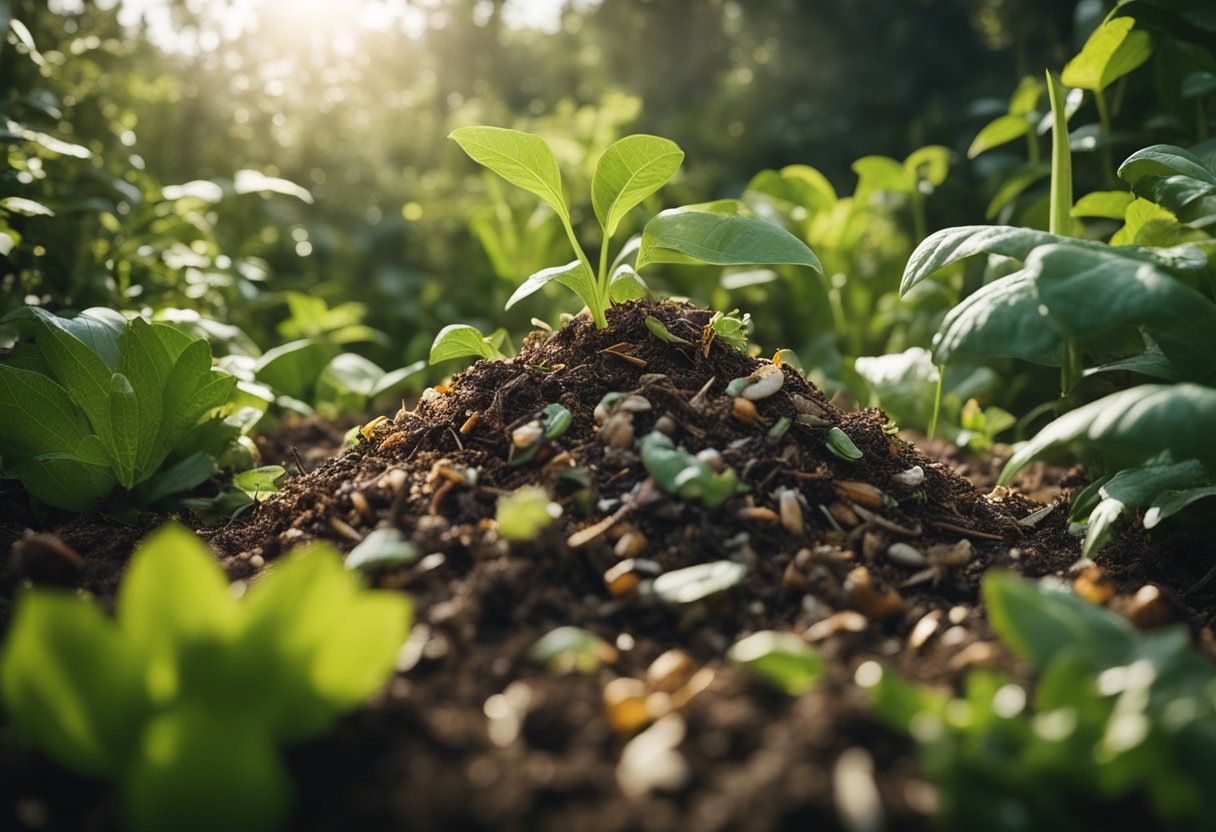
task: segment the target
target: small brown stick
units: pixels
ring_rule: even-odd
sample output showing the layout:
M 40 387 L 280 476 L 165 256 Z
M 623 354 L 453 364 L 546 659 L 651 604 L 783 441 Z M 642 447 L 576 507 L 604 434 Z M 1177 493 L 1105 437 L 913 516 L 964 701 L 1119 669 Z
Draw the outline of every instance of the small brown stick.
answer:
M 927 522 L 936 528 L 966 536 L 996 541 L 1000 541 L 1005 540 L 1003 536 L 977 530 L 966 527 L 956 524 L 942 521 L 930 520 Z
M 298 471 L 302 474 L 306 474 L 310 473 L 309 469 L 305 466 L 296 446 L 293 445 L 291 449 L 292 458 L 296 465 Z

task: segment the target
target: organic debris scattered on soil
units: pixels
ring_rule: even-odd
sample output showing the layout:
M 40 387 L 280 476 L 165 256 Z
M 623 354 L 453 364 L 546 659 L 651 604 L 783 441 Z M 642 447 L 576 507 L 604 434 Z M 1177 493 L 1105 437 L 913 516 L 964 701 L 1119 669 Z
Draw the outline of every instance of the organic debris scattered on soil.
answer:
M 291 754 L 301 804 L 295 829 L 761 830 L 840 825 L 833 780 L 848 766 L 851 776 L 873 777 L 882 812 L 893 829 L 929 828 L 934 792 L 920 778 L 911 745 L 873 720 L 851 678 L 862 660 L 879 658 L 914 680 L 950 685 L 975 666 L 1019 667 L 995 639 L 978 604 L 978 578 L 990 568 L 1066 576 L 1079 551 L 1067 528 L 1066 494 L 1036 523 L 1028 517 L 1045 507 L 1008 488 L 987 494 L 897 437 L 879 411 L 842 412 L 787 365 L 776 393 L 741 404 L 725 392 L 731 381 L 770 365 L 705 336 L 711 312 L 676 303 L 613 306 L 605 331 L 581 316 L 557 333 L 535 332 L 514 360 L 479 362 L 416 406 L 366 430 L 368 441 L 300 476 L 239 520 L 202 529 L 234 580 L 246 580 L 295 545 L 320 537 L 348 550 L 379 526 L 396 527 L 418 547 L 419 559 L 378 574 L 377 583 L 411 593 L 417 603 L 415 631 L 400 654 L 399 673 L 381 697 L 342 723 L 332 735 Z M 26 753 L 5 763 L 6 800 L 50 828 L 107 828 L 115 810 L 104 789 L 49 770 Z M 1150 579 L 1161 587 L 1166 612 L 1210 640 L 1212 589 L 1183 597 L 1203 572 L 1198 564 L 1163 560 L 1130 530 L 1103 557 L 1117 607 Z M 790 630 L 816 645 L 828 661 L 824 679 L 806 696 L 785 697 L 726 661 L 725 652 L 742 635 L 764 629 Z M 640 461 L 639 444 L 656 429 L 712 466 L 733 468 L 747 488 L 711 510 L 659 490 Z M 524 485 L 542 485 L 563 511 L 531 541 L 508 543 L 494 520 L 499 498 Z M 528 658 L 537 639 L 566 624 L 599 636 L 601 666 L 587 673 L 551 671 Z M 723 591 L 682 604 L 655 591 L 655 576 L 713 560 L 741 564 L 742 581 Z M 76 584 L 104 596 L 113 592 L 121 559 L 102 553 L 99 567 L 83 569 Z M 568 431 L 529 450 L 544 409 L 555 402 L 573 415 Z M 863 456 L 850 462 L 827 449 L 830 428 L 842 429 Z M 70 528 L 58 533 L 90 563 L 104 551 Z M 661 341 L 644 322 L 651 315 L 688 345 Z M 633 397 L 596 410 L 607 393 L 630 393 Z

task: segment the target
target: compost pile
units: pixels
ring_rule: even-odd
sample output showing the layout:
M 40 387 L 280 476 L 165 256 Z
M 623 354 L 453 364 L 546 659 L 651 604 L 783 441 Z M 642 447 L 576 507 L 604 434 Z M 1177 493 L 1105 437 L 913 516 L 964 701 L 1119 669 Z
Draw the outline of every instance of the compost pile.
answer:
M 1065 574 L 1078 555 L 1063 497 L 1045 505 L 1004 487 L 987 494 L 896 436 L 880 411 L 842 412 L 788 365 L 760 371 L 766 387 L 729 384 L 772 365 L 707 336 L 710 311 L 673 303 L 613 306 L 605 331 L 580 316 L 557 333 L 534 332 L 514 360 L 478 362 L 409 411 L 365 428 L 365 442 L 298 477 L 240 521 L 200 529 L 235 580 L 249 580 L 291 547 L 320 538 L 349 551 L 376 529 L 398 529 L 419 556 L 374 574 L 379 586 L 402 589 L 415 599 L 415 629 L 399 656 L 399 673 L 382 694 L 325 739 L 290 753 L 300 798 L 297 829 L 774 829 L 840 823 L 843 815 L 880 811 L 897 828 L 928 827 L 934 792 L 920 777 L 911 744 L 874 722 L 851 676 L 861 661 L 879 658 L 910 679 L 951 686 L 972 667 L 999 666 L 1017 675 L 1017 662 L 993 637 L 978 601 L 979 577 L 994 567 L 1030 575 Z M 827 660 L 826 676 L 805 696 L 787 697 L 725 658 L 736 639 L 759 630 L 789 631 L 814 644 Z M 716 475 L 734 471 L 744 487 L 711 509 L 692 493 L 667 493 L 640 458 L 646 444 L 695 455 Z M 101 788 L 31 764 L 22 769 L 21 788 L 45 800 L 57 821 L 104 827 L 113 810 Z M 524 486 L 542 486 L 562 513 L 531 540 L 507 542 L 495 521 L 498 501 Z M 574 626 L 594 633 L 596 667 L 564 668 L 539 661 L 533 645 L 556 628 Z M 1104 576 L 1114 604 L 1135 613 L 1131 596 L 1146 580 L 1147 559 L 1124 558 Z M 98 560 L 77 582 L 103 595 L 113 590 L 125 553 Z M 875 783 L 870 806 L 844 805 L 834 788 L 847 778 Z M 547 439 L 546 408 L 557 403 L 571 414 L 568 428 Z M 832 428 L 843 431 L 861 458 L 830 450 Z M 84 530 L 66 526 L 59 534 L 85 551 Z M 686 344 L 661 339 L 648 316 Z M 1194 613 L 1174 598 L 1173 615 Z

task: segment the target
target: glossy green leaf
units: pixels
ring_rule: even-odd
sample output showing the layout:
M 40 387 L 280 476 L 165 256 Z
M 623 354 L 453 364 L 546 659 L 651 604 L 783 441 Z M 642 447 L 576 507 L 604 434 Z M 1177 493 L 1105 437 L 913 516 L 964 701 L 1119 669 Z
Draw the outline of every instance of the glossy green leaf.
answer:
M 1133 200 L 1133 195 L 1125 191 L 1096 191 L 1084 195 L 1077 200 L 1072 210 L 1072 217 L 1094 217 L 1118 220 L 1123 220 L 1127 208 Z
M 1034 125 L 1025 115 L 1011 113 L 999 116 L 980 130 L 973 140 L 967 151 L 967 158 L 972 159 L 985 152 L 1032 133 Z
M 650 293 L 649 287 L 633 267 L 627 264 L 621 264 L 612 274 L 609 284 L 609 291 L 611 300 L 616 303 L 622 303 L 628 301 L 647 297 Z
M 1070 412 L 1047 425 L 1034 438 L 1017 448 L 1001 473 L 1000 484 L 1006 484 L 1020 470 L 1036 458 L 1065 453 L 1099 453 L 1110 470 L 1140 463 L 1166 450 L 1178 460 L 1196 459 L 1208 465 L 1216 464 L 1216 437 L 1211 428 L 1216 422 L 1216 389 L 1193 384 L 1142 385 L 1112 394 Z
M 1162 270 L 1140 260 L 1124 256 L 1121 249 L 1093 250 L 1066 245 L 1048 245 L 1035 250 L 1028 260 L 1026 272 L 1033 275 L 1036 296 L 1045 307 L 1053 328 L 1064 337 L 1081 338 L 1118 326 L 1146 326 L 1176 371 L 1199 381 L 1216 373 L 1216 304 Z
M 169 523 L 140 544 L 132 558 L 116 599 L 116 618 L 126 640 L 147 657 L 165 657 L 175 663 L 182 657 L 176 652 L 194 641 L 218 642 L 233 636 L 238 625 L 236 600 L 229 594 L 227 579 L 213 556 L 201 540 L 181 526 Z M 177 678 L 167 678 L 158 694 L 167 698 L 177 694 Z M 176 664 L 168 672 L 177 673 Z
M 1110 245 L 1119 247 L 1135 245 L 1161 247 L 1181 245 L 1189 242 L 1206 241 L 1208 237 L 1202 232 L 1188 227 L 1181 223 L 1173 212 L 1162 206 L 1144 199 L 1134 199 L 1125 212 L 1125 225 L 1112 236 Z
M 1146 529 L 1152 529 L 1168 518 L 1183 511 L 1196 502 L 1216 495 L 1216 485 L 1207 485 L 1199 487 L 1164 491 L 1156 496 L 1144 515 L 1143 524 Z
M 1171 145 L 1159 144 L 1138 151 L 1129 156 L 1118 169 L 1118 176 L 1134 187 L 1145 177 L 1168 177 L 1177 175 L 1200 181 L 1210 185 L 1216 185 L 1216 171 L 1202 160 L 1183 148 Z
M 233 477 L 232 485 L 253 500 L 259 500 L 279 491 L 277 481 L 287 473 L 281 465 L 267 465 L 249 469 L 240 472 Z
M 158 714 L 150 720 L 143 734 L 140 750 L 124 785 L 124 800 L 133 832 L 156 832 L 171 829 L 183 832 L 213 832 L 221 829 L 236 832 L 269 832 L 283 827 L 288 817 L 292 788 L 284 766 L 271 738 L 256 721 L 236 711 L 212 709 L 185 703 Z
M 793 696 L 799 696 L 810 690 L 822 675 L 826 663 L 819 653 L 800 637 L 790 632 L 762 631 L 750 635 L 736 642 L 727 653 L 728 658 L 787 694 Z
M 1065 66 L 1061 76 L 1062 82 L 1067 85 L 1100 93 L 1112 83 L 1145 63 L 1152 54 L 1153 46 L 1152 39 L 1148 32 L 1134 29 L 1135 21 L 1132 17 L 1115 17 L 1105 21 L 1090 35 L 1080 53 Z
M 998 635 L 1037 670 L 1041 671 L 1053 660 L 1066 652 L 1084 657 L 1099 667 L 1118 666 L 1131 656 L 1136 631 L 1124 618 L 1075 595 L 1057 584 L 1029 580 L 1010 573 L 990 572 L 982 580 L 982 592 L 991 625 Z
M 764 220 L 739 214 L 732 215 L 701 210 L 673 209 L 657 215 L 645 227 L 637 262 L 638 271 L 650 263 L 679 263 L 691 260 L 714 265 L 771 265 L 780 264 L 803 265 L 818 271 L 823 271 L 818 259 L 805 244 L 780 227 Z
M 565 222 L 569 223 L 569 215 L 562 188 L 561 176 L 555 156 L 547 143 L 540 136 L 503 128 L 479 126 L 458 128 L 449 134 L 471 158 L 513 184 L 538 196 L 554 209 Z
M 149 707 L 145 693 L 141 655 L 103 615 L 98 607 L 62 592 L 35 589 L 17 599 L 0 666 L 0 683 L 5 711 L 19 731 L 64 767 L 90 776 L 113 777 L 120 775 L 135 745 L 140 725 Z
M 1196 459 L 1174 464 L 1149 464 L 1121 470 L 1104 482 L 1098 489 L 1100 500 L 1090 513 L 1087 531 L 1082 547 L 1082 556 L 1090 557 L 1097 553 L 1113 534 L 1115 522 L 1130 508 L 1142 508 L 1154 503 L 1159 495 L 1168 490 L 1184 488 L 1206 483 L 1209 477 L 1203 466 Z
M 71 453 L 81 446 L 88 429 L 84 416 L 77 409 L 65 389 L 44 375 L 0 364 L 0 453 L 8 465 L 23 458 L 48 453 Z
M 595 277 L 581 260 L 577 259 L 564 265 L 545 269 L 530 276 L 524 283 L 520 285 L 508 300 L 504 309 L 509 309 L 519 301 L 533 294 L 552 282 L 556 282 L 569 288 L 585 303 L 594 298 L 596 290 Z
M 592 204 L 607 239 L 614 235 L 622 219 L 635 207 L 665 184 L 678 169 L 684 157 L 678 145 L 666 139 L 648 135 L 631 135 L 614 142 L 605 152 L 597 164 L 592 183 Z
M 22 460 L 10 466 L 8 471 L 20 480 L 30 494 L 50 506 L 70 511 L 85 511 L 114 490 L 118 483 L 105 450 L 98 441 L 91 443 L 97 437 L 86 437 L 86 441 L 76 453 L 49 453 Z M 93 454 L 88 457 L 77 454 L 88 453 L 91 445 Z
M 322 343 L 311 339 L 302 339 L 284 344 L 267 351 L 255 364 L 254 371 L 257 380 L 271 387 L 276 393 L 302 399 L 310 399 L 317 378 L 332 354 Z
M 396 593 L 360 590 L 355 575 L 345 569 L 337 554 L 323 545 L 278 561 L 269 575 L 254 585 L 246 600 L 244 635 L 239 645 L 246 667 L 257 668 L 264 682 L 252 704 L 269 724 L 272 735 L 281 740 L 304 738 L 325 730 L 340 713 L 362 702 L 382 684 L 393 668 L 396 654 L 408 631 L 411 610 L 406 598 Z
M 696 565 L 666 572 L 654 579 L 653 588 L 655 595 L 661 600 L 669 604 L 678 605 L 693 603 L 730 589 L 740 584 L 746 579 L 748 572 L 746 565 L 732 561 L 721 560 Z
M 1034 248 L 1055 243 L 1066 243 L 1072 246 L 1100 251 L 1107 251 L 1110 247 L 1100 242 L 1069 238 L 1034 229 L 1005 226 L 981 226 L 950 227 L 933 233 L 917 247 L 906 266 L 900 287 L 901 298 L 916 285 L 948 265 L 978 254 L 995 254 L 1024 262 Z M 1207 272 L 1207 258 L 1197 247 L 1185 246 L 1163 250 L 1129 247 L 1120 248 L 1120 253 L 1151 262 L 1175 274 L 1201 276 Z
M 493 360 L 502 356 L 487 337 L 482 335 L 479 330 L 469 325 L 452 324 L 444 327 L 437 335 L 432 345 L 428 363 L 433 364 L 450 359 L 471 356 Z
M 840 459 L 850 462 L 856 462 L 864 458 L 864 453 L 858 449 L 851 439 L 844 431 L 837 427 L 833 427 L 829 429 L 825 443 L 827 450 Z
M 1008 357 L 1021 359 L 1048 366 L 1059 366 L 1063 340 L 1049 324 L 1036 295 L 1034 276 L 1026 269 L 992 282 L 970 295 L 948 313 L 934 341 L 933 358 L 935 365 L 946 365 L 958 356 L 982 358 Z
M 688 340 L 672 334 L 663 323 L 662 321 L 651 315 L 647 315 L 644 319 L 644 323 L 648 330 L 657 338 L 665 343 L 682 344 L 686 345 L 690 343 Z

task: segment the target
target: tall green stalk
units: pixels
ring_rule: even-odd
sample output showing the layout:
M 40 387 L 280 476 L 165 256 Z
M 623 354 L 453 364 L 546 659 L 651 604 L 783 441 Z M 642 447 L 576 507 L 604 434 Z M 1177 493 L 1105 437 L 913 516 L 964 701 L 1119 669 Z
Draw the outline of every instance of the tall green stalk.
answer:
M 1065 110 L 1066 89 L 1051 72 L 1046 72 L 1053 122 L 1051 190 L 1049 232 L 1063 236 L 1072 236 L 1071 216 L 1073 187 L 1067 118 Z M 1071 338 L 1065 342 L 1061 363 L 1060 397 L 1066 396 L 1075 386 L 1080 377 L 1081 364 L 1079 347 Z M 1100 111 L 1105 113 L 1105 107 L 1100 105 Z

